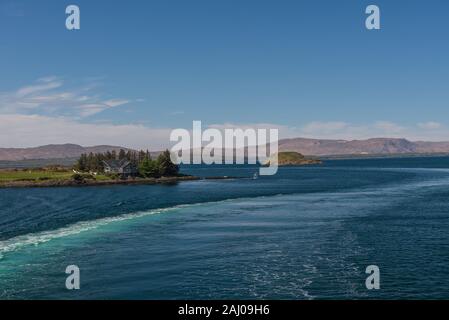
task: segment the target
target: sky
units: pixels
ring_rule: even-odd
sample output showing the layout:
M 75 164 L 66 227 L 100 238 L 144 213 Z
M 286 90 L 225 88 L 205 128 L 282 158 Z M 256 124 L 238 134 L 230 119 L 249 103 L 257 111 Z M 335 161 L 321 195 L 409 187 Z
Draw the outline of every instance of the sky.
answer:
M 395 1 L 333 0 L 136 0 L 122 1 L 92 0 L 0 0 L 0 147 L 28 147 L 54 143 L 75 143 L 83 145 L 113 144 L 129 147 L 158 149 L 168 145 L 170 131 L 175 128 L 192 128 L 192 120 L 202 121 L 204 127 L 280 128 L 280 137 L 302 137 L 352 140 L 379 137 L 401 137 L 413 140 L 449 140 L 449 26 L 447 19 L 449 4 L 446 0 L 399 0 Z M 365 29 L 366 6 L 376 4 L 381 11 L 381 30 Z M 65 25 L 67 5 L 78 4 L 81 14 L 81 29 L 69 31 Z

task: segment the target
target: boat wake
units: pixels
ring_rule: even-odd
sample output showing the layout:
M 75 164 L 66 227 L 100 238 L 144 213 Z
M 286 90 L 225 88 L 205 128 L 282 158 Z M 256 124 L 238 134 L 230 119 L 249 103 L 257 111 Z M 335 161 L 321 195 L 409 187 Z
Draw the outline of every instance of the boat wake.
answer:
M 56 239 L 74 235 L 93 230 L 110 224 L 128 220 L 130 220 L 174 210 L 183 206 L 178 206 L 174 207 L 161 209 L 156 209 L 144 212 L 132 213 L 114 217 L 109 217 L 95 220 L 78 222 L 69 226 L 57 229 L 17 236 L 0 242 L 0 259 L 4 258 L 4 254 L 18 250 L 24 247 L 33 245 L 36 246 Z
M 28 246 L 35 246 L 57 239 L 75 235 L 100 228 L 110 224 L 130 220 L 177 210 L 183 208 L 204 205 L 223 203 L 239 200 L 250 200 L 298 195 L 307 195 L 303 193 L 290 193 L 286 194 L 281 193 L 277 194 L 253 197 L 240 197 L 215 201 L 187 204 L 183 204 L 166 208 L 153 209 L 148 211 L 129 213 L 117 216 L 108 217 L 95 220 L 82 221 L 62 228 L 27 234 L 0 241 L 0 260 L 5 254 L 16 251 Z M 448 185 L 449 179 L 446 177 L 443 178 L 418 181 L 417 182 L 397 185 L 385 185 L 379 188 L 379 186 L 355 190 L 350 189 L 337 192 L 328 192 L 320 193 L 321 196 L 340 194 L 369 194 L 374 195 L 380 193 L 384 193 L 389 190 L 397 193 L 409 191 L 413 189 L 422 188 L 433 186 Z

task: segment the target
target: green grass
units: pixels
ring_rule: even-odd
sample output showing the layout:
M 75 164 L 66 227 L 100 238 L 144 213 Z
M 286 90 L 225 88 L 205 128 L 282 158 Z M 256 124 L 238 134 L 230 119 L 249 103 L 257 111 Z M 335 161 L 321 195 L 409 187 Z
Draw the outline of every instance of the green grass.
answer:
M 299 161 L 304 160 L 304 156 L 302 154 L 295 152 L 280 152 L 278 155 L 279 161 L 289 162 L 292 161 Z
M 28 170 L 6 171 L 0 171 L 0 182 L 28 181 L 37 181 L 60 180 L 72 180 L 73 172 L 71 171 L 60 171 L 42 170 L 38 170 L 34 169 L 32 170 Z M 98 174 L 100 175 L 95 176 L 95 180 L 100 181 L 104 181 L 111 180 L 109 176 Z
M 69 171 L 49 171 L 32 170 L 28 171 L 0 171 L 0 181 L 23 181 L 44 180 L 61 180 L 70 179 L 73 173 Z
M 65 180 L 70 179 L 73 173 L 69 171 L 57 171 L 35 170 L 30 170 L 24 171 L 21 170 L 17 171 L 0 171 L 0 182 L 17 181 L 28 181 L 51 180 Z
M 95 176 L 95 180 L 100 181 L 104 181 L 111 180 L 111 178 L 105 175 L 97 174 L 99 175 Z
M 280 152 L 277 154 L 278 160 L 278 165 L 283 166 L 293 166 L 318 164 L 322 162 L 321 161 L 317 159 L 310 159 L 305 157 L 301 154 L 297 152 Z M 274 161 L 274 156 L 272 156 L 271 161 Z M 271 162 L 269 161 L 265 164 L 267 165 Z

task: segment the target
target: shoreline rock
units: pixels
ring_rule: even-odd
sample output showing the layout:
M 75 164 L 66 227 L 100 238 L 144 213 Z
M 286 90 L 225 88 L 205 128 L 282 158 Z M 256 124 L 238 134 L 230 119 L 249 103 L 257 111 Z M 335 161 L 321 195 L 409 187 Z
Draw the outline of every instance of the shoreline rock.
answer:
M 0 188 L 41 188 L 64 187 L 81 187 L 100 186 L 123 185 L 141 185 L 164 184 L 186 181 L 195 181 L 200 180 L 203 178 L 192 176 L 181 176 L 177 177 L 168 177 L 139 179 L 119 180 L 103 180 L 99 181 L 91 180 L 78 181 L 70 180 L 56 180 L 34 181 L 16 181 L 0 182 Z

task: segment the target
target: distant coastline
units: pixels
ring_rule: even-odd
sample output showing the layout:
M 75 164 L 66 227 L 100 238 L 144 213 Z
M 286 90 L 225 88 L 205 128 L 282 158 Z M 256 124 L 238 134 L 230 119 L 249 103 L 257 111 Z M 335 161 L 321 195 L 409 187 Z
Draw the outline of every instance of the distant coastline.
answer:
M 320 156 L 320 159 L 325 160 L 340 160 L 359 159 L 363 160 L 364 159 L 371 159 L 394 158 L 418 158 L 423 157 L 421 158 L 438 157 L 445 157 L 449 156 L 449 153 L 398 153 L 394 154 L 352 154 L 332 155 L 328 155 Z M 310 158 L 316 158 L 311 156 Z
M 311 156 L 307 156 L 308 159 L 333 160 L 362 159 L 385 158 L 403 158 L 426 157 L 444 157 L 449 156 L 449 153 L 401 153 L 397 154 L 351 154 L 333 155 Z M 53 159 L 33 159 L 10 161 L 12 160 L 0 160 L 0 169 L 30 168 L 36 168 L 48 166 L 53 165 L 58 165 L 63 166 L 70 167 L 76 162 L 77 158 L 55 158 Z

